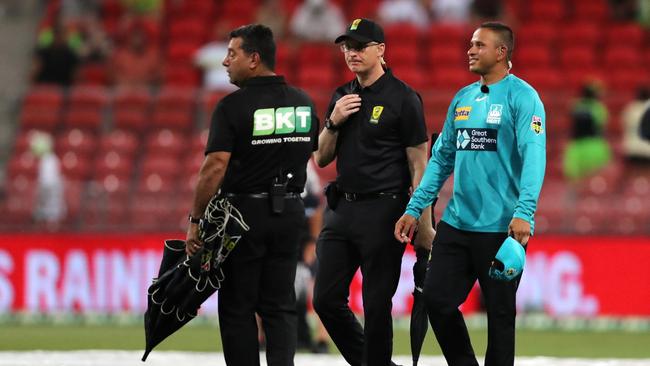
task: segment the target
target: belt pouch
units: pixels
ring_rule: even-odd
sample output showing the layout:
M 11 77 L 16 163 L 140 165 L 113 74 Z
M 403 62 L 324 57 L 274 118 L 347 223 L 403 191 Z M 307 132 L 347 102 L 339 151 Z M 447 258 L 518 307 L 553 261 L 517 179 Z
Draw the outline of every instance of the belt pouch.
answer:
M 340 196 L 338 189 L 338 186 L 336 182 L 330 182 L 326 188 L 325 189 L 325 194 L 328 206 L 331 210 L 336 210 Z

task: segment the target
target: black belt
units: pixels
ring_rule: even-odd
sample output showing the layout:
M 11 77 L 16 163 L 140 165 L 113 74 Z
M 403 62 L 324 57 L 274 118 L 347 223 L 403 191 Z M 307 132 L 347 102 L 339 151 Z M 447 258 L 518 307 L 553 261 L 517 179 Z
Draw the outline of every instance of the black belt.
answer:
M 359 201 L 373 199 L 390 196 L 394 199 L 402 195 L 406 196 L 408 194 L 405 192 L 401 193 L 389 192 L 384 192 L 362 193 L 340 192 L 339 193 L 343 199 L 344 198 L 347 201 Z
M 249 198 L 260 199 L 264 198 L 265 199 L 269 198 L 269 192 L 263 192 L 261 193 L 224 193 L 225 197 L 230 198 Z M 284 199 L 295 199 L 301 197 L 300 193 L 293 192 L 289 192 L 284 195 Z

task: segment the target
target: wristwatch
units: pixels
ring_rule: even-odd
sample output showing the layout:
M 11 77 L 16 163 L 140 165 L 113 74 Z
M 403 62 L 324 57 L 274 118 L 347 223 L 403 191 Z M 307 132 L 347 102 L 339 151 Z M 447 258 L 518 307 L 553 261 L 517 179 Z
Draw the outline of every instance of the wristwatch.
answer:
M 200 218 L 194 218 L 191 214 L 191 212 L 188 216 L 188 219 L 190 223 L 195 224 L 200 224 Z
M 341 128 L 340 127 L 335 125 L 331 120 L 329 117 L 325 119 L 325 128 L 332 131 L 337 131 Z

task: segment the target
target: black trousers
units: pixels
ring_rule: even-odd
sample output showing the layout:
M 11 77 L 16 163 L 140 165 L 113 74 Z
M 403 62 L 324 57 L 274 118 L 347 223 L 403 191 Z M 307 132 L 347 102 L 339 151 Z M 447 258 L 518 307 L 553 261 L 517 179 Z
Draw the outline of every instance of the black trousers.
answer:
M 294 282 L 297 263 L 300 232 L 299 226 L 304 218 L 304 208 L 301 198 L 285 199 L 285 212 L 280 215 L 271 215 L 267 198 L 254 198 L 238 197 L 232 199 L 233 205 L 240 210 L 250 229 L 241 239 L 224 264 L 224 274 L 226 279 L 219 290 L 218 307 L 221 336 L 226 364 L 230 366 L 260 366 L 259 354 L 258 331 L 255 316 L 256 312 L 260 315 L 265 333 L 267 365 L 272 366 L 292 366 L 296 347 L 296 312 Z
M 424 294 L 430 322 L 447 362 L 451 366 L 478 366 L 463 317 L 458 307 L 465 301 L 477 278 L 479 282 L 487 311 L 488 323 L 488 343 L 484 366 L 503 366 L 514 365 L 516 303 L 515 298 L 520 276 L 509 282 L 493 280 L 487 275 L 490 265 L 503 241 L 507 237 L 507 233 L 484 233 L 459 230 L 442 221 L 438 224 L 437 233 L 434 241 L 424 286 Z
M 405 246 L 394 239 L 393 234 L 394 225 L 403 212 L 408 199 L 406 195 L 390 195 L 366 200 L 350 202 L 341 197 L 336 210 L 326 209 L 324 217 L 324 226 L 317 243 L 318 270 L 316 274 L 313 303 L 315 309 L 332 339 L 345 359 L 350 365 L 387 366 L 391 365 L 393 331 L 392 326 L 392 299 L 397 287 L 401 270 L 401 261 Z M 360 267 L 363 277 L 362 292 L 364 308 L 365 325 L 363 328 L 349 307 L 348 301 L 350 284 L 354 275 Z

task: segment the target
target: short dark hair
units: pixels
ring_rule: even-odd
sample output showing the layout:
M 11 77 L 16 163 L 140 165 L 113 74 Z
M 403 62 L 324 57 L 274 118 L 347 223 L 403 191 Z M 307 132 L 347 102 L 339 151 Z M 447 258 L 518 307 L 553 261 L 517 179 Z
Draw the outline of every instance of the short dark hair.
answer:
M 269 70 L 274 71 L 275 67 L 275 61 L 276 45 L 273 38 L 273 32 L 269 27 L 259 24 L 248 24 L 240 27 L 230 32 L 230 38 L 242 38 L 242 43 L 241 48 L 248 54 L 254 53 L 254 52 L 259 54 L 261 61 Z
M 502 43 L 506 46 L 507 50 L 507 61 L 510 61 L 512 59 L 512 55 L 514 48 L 514 34 L 511 28 L 504 23 L 496 22 L 485 22 L 478 27 L 483 28 L 489 29 L 495 32 L 498 36 Z

